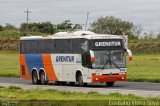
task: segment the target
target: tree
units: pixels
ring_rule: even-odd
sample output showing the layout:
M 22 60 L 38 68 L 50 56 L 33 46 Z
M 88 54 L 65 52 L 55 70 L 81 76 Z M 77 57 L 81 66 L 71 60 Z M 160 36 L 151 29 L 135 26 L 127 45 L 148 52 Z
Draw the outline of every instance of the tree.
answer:
M 70 20 L 65 20 L 65 21 L 59 24 L 57 24 L 57 32 L 62 31 L 72 31 L 81 30 L 82 28 L 83 27 L 79 24 L 75 24 L 75 25 L 70 22 Z
M 1 32 L 3 28 L 0 24 L 0 30 Z
M 110 17 L 106 16 L 108 17 L 101 17 L 97 20 L 92 23 L 91 26 L 90 30 L 96 33 L 105 34 L 121 35 L 125 35 L 124 34 L 129 36 L 129 38 L 136 38 L 133 34 L 134 30 L 134 26 L 132 22 L 126 21 L 121 20 L 123 19 L 116 18 L 113 16 L 108 16 Z
M 29 23 L 28 26 L 29 32 L 38 32 L 52 34 L 56 32 L 55 27 L 55 25 L 50 22 L 44 22 L 40 23 Z M 20 30 L 23 32 L 27 31 L 26 30 L 27 24 L 26 23 L 22 23 L 20 27 Z
M 19 30 L 23 32 L 25 32 L 27 27 L 27 23 L 23 23 L 20 25 L 20 29 Z
M 18 29 L 14 26 L 8 23 L 6 23 L 4 28 L 3 26 L 3 30 L 14 30 Z
M 65 20 L 65 21 L 59 24 L 57 24 L 57 29 L 58 33 L 60 31 L 68 31 L 72 29 L 72 22 L 71 24 L 70 20 Z
M 75 24 L 72 28 L 73 31 L 80 30 L 82 30 L 82 25 L 78 24 Z

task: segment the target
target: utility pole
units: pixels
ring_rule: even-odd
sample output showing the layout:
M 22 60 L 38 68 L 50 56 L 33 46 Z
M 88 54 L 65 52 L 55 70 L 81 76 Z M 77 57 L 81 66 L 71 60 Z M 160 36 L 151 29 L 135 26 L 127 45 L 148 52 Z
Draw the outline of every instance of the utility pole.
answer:
M 27 11 L 23 11 L 27 14 L 27 22 L 26 31 L 27 35 L 29 30 L 28 29 L 29 16 L 29 12 L 30 13 L 32 12 L 27 9 Z
M 87 30 L 87 26 L 89 14 L 89 12 L 87 12 L 87 15 L 85 27 L 85 32 Z

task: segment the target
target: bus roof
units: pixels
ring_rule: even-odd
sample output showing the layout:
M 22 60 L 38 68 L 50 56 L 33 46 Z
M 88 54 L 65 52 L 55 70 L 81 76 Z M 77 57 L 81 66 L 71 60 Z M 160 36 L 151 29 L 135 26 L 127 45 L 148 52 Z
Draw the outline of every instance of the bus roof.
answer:
M 123 38 L 119 35 L 115 35 L 101 34 L 97 34 L 93 32 L 89 31 L 76 31 L 74 32 L 60 32 L 53 34 L 55 35 L 41 36 L 29 36 L 21 37 L 20 40 L 33 40 L 48 39 L 71 39 L 78 38 L 93 39 L 121 39 Z

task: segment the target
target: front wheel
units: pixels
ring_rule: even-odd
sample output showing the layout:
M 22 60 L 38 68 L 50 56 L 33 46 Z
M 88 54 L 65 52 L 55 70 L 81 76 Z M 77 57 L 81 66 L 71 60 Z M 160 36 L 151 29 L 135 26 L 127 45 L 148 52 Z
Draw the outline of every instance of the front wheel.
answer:
M 84 84 L 83 79 L 81 72 L 78 77 L 78 80 L 79 86 L 84 87 L 82 86 L 87 86 L 87 83 L 85 83 Z
M 68 83 L 72 86 L 74 86 L 75 82 L 70 82 Z
M 114 82 L 106 82 L 106 84 L 108 87 L 112 87 L 114 84 Z

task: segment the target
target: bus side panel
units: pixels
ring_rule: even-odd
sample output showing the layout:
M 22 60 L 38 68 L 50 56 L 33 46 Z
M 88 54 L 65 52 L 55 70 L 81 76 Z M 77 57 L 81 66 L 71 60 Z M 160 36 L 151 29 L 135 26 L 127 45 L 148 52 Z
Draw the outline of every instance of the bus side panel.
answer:
M 54 68 L 52 63 L 51 56 L 50 54 L 42 54 L 43 64 L 44 64 L 44 68 L 48 77 L 48 80 L 58 81 Z
M 26 79 L 30 80 L 31 78 L 28 68 L 27 64 L 26 63 L 25 55 L 24 54 L 20 54 L 20 77 Z
M 44 67 L 42 59 L 42 54 L 25 54 L 26 61 L 30 74 L 31 76 L 32 74 L 33 67 L 34 68 L 36 68 L 39 72 L 42 67 L 44 70 Z M 48 80 L 48 77 L 45 78 Z

